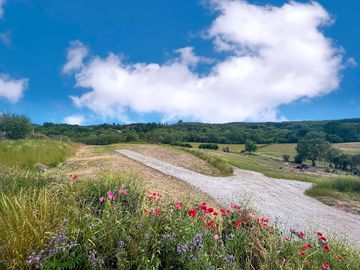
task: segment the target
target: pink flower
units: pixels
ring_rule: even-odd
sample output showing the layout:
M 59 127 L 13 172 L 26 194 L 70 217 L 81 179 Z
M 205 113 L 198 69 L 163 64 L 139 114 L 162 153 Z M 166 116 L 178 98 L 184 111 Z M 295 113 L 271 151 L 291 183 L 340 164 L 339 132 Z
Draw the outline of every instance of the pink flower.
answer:
M 102 203 L 106 200 L 105 199 L 104 197 L 100 197 L 99 200 L 100 203 Z
M 221 237 L 217 234 L 215 234 L 214 237 L 215 240 L 217 240 Z
M 341 262 L 344 258 L 344 257 L 340 255 L 338 255 L 337 257 Z
M 298 231 L 298 237 L 300 238 L 304 238 L 305 234 L 304 231 L 300 231 L 299 233 Z
M 175 206 L 176 209 L 181 209 L 183 205 L 183 203 L 181 202 L 175 202 L 174 206 Z
M 324 270 L 325 269 L 330 270 L 330 265 L 326 263 L 325 262 L 322 266 Z
M 121 188 L 118 190 L 118 194 L 121 195 L 122 193 L 125 197 L 127 194 L 127 192 L 125 188 Z
M 113 198 L 113 193 L 110 191 L 108 191 L 107 194 L 108 198 L 111 199 Z
M 112 200 L 114 201 L 118 200 L 117 199 L 116 195 L 113 195 Z

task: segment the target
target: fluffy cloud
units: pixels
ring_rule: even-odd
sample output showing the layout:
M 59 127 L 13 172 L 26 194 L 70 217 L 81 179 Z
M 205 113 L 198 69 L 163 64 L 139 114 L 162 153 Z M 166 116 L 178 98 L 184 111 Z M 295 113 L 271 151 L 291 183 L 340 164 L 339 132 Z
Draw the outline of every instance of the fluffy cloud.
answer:
M 82 125 L 84 123 L 85 119 L 82 115 L 71 115 L 66 117 L 65 117 L 63 121 L 64 123 L 72 125 Z
M 326 94 L 336 89 L 339 84 L 339 73 L 342 67 L 340 52 L 330 39 L 326 38 L 320 28 L 331 23 L 331 18 L 325 9 L 316 2 L 305 4 L 291 2 L 280 7 L 252 5 L 244 1 L 212 1 L 211 7 L 219 14 L 207 31 L 207 36 L 213 43 L 216 50 L 226 52 L 227 57 L 214 63 L 208 73 L 204 75 L 196 72 L 196 66 L 205 61 L 209 63 L 208 59 L 195 55 L 191 47 L 182 48 L 175 51 L 180 55 L 165 64 L 151 63 L 126 64 L 117 55 L 111 54 L 105 58 L 95 56 L 84 62 L 87 51 L 80 42 L 73 43 L 68 52 L 68 60 L 63 69 L 75 71 L 76 86 L 89 89 L 85 94 L 71 97 L 76 106 L 89 108 L 100 116 L 125 119 L 128 110 L 141 114 L 156 112 L 162 114 L 164 121 L 181 118 L 211 122 L 220 122 L 254 120 L 279 120 L 277 109 L 280 105 L 290 103 L 303 98 L 310 98 Z
M 88 54 L 88 49 L 79 41 L 72 41 L 69 48 L 68 47 L 67 56 L 67 62 L 63 67 L 63 73 L 68 73 L 75 72 L 83 68 L 83 60 Z
M 21 79 L 17 80 L 12 78 L 8 75 L 4 74 L 0 74 L 0 98 L 6 99 L 6 100 L 10 102 L 15 103 L 22 97 L 24 92 L 27 87 L 28 83 L 28 79 Z

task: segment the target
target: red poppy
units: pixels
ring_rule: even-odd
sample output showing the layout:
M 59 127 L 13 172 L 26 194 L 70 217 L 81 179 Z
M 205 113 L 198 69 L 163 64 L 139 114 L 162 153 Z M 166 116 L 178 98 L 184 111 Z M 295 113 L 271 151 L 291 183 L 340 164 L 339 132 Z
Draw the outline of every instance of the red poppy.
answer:
M 261 221 L 262 222 L 266 223 L 270 221 L 269 220 L 268 218 L 262 218 Z
M 300 251 L 300 255 L 303 256 L 305 256 L 305 250 L 301 249 Z
M 323 236 L 321 236 L 320 239 L 325 242 L 327 241 L 327 238 Z
M 298 231 L 298 237 L 300 238 L 304 238 L 305 234 L 304 231 L 300 231 L 299 233 Z
M 321 232 L 317 232 L 317 234 L 316 232 L 317 236 L 321 236 L 319 237 L 323 236 Z
M 181 209 L 183 205 L 183 203 L 181 202 L 175 202 L 174 206 L 175 206 L 176 209 Z
M 341 262 L 344 258 L 344 257 L 340 255 L 338 255 L 337 257 Z
M 241 222 L 235 222 L 235 228 L 237 229 L 241 224 Z
M 72 175 L 72 180 L 76 181 L 78 179 L 78 175 Z
M 195 217 L 197 212 L 196 209 L 192 209 L 188 211 L 188 215 L 192 217 Z
M 326 263 L 325 263 L 322 265 L 323 269 L 326 269 L 330 270 L 330 265 Z
M 326 245 L 324 247 L 324 252 L 329 253 L 330 251 L 329 247 Z
M 213 221 L 208 221 L 210 222 L 206 223 L 205 227 L 211 227 L 213 225 Z
M 207 209 L 209 213 L 210 213 L 214 212 L 214 208 L 211 208 L 211 207 Z
M 303 246 L 305 250 L 312 248 L 313 247 L 309 244 L 306 244 Z

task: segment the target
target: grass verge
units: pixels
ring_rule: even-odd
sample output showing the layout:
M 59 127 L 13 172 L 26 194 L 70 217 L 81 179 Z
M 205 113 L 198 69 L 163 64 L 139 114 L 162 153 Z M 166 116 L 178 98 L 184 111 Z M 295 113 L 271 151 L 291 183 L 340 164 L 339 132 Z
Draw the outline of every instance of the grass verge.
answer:
M 233 169 L 231 165 L 224 159 L 220 157 L 208 155 L 208 154 L 202 151 L 192 149 L 182 148 L 180 149 L 184 151 L 190 153 L 195 156 L 207 162 L 212 166 L 219 170 L 221 176 L 228 176 L 233 175 Z

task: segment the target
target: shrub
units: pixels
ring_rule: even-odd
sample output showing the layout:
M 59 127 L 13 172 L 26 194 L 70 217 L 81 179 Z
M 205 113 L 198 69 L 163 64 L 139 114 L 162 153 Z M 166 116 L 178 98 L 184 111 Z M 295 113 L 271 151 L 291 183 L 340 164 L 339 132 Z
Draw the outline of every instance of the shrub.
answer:
M 22 115 L 18 115 L 12 114 L 14 115 L 6 114 L 1 114 L 0 117 L 0 137 L 2 134 L 5 138 L 10 139 L 21 139 L 25 138 L 28 133 L 30 133 L 32 126 L 28 117 Z
M 254 141 L 250 140 L 246 140 L 245 143 L 245 151 L 246 151 L 250 154 L 252 153 L 250 152 L 255 152 L 257 149 L 256 143 Z
M 189 143 L 174 142 L 172 143 L 171 144 L 171 145 L 176 146 L 188 148 L 192 148 L 192 145 Z
M 288 154 L 283 154 L 283 156 L 282 156 L 284 161 L 287 162 L 289 161 L 290 157 L 290 155 Z
M 217 150 L 219 149 L 218 145 L 213 143 L 204 143 L 206 144 L 201 144 L 197 147 L 200 149 L 204 149 Z

